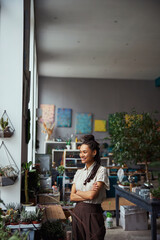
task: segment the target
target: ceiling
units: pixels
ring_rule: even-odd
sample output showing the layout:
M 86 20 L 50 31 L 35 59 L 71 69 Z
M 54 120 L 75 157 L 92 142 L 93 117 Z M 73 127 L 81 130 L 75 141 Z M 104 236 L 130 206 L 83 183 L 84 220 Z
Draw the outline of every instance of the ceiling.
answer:
M 54 77 L 67 77 L 118 79 L 122 79 L 153 80 L 160 76 L 160 0 L 67 0 L 35 0 L 36 34 L 38 61 L 38 68 L 39 76 Z

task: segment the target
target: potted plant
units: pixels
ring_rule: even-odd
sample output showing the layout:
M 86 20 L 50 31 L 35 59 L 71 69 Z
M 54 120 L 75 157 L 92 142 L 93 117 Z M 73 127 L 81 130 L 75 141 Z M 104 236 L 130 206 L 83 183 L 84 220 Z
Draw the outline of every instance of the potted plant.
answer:
M 20 220 L 20 216 L 18 212 L 19 211 L 11 210 L 10 213 L 9 218 L 10 216 L 10 224 L 13 225 L 18 225 Z
M 47 126 L 48 124 L 44 122 L 43 123 L 44 130 L 41 131 L 46 134 L 47 134 L 46 137 L 46 141 L 47 141 L 51 140 L 51 136 L 53 132 L 55 125 L 55 123 L 51 124 L 49 125 L 51 126 Z
M 32 161 L 29 162 L 23 163 L 22 162 L 22 167 L 24 171 L 24 184 L 25 198 L 25 203 L 23 204 L 28 205 L 33 205 L 33 203 L 29 203 L 29 199 L 28 186 L 28 174 L 30 170 L 31 164 L 32 166 Z
M 127 188 L 125 189 L 130 188 L 130 183 L 127 181 L 121 181 L 123 182 L 118 182 L 118 185 L 123 188 Z
M 20 214 L 20 213 L 22 209 L 22 205 L 21 204 L 11 203 L 13 202 L 6 204 L 5 205 L 5 206 L 7 210 L 14 209 L 12 210 L 17 210 L 19 214 Z
M 160 131 L 158 131 L 159 126 L 158 121 L 153 114 L 147 113 L 143 113 L 139 114 L 134 110 L 129 114 L 122 112 L 113 114 L 110 120 L 110 132 L 111 144 L 113 147 L 112 151 L 113 151 L 114 158 L 118 163 L 123 164 L 127 162 L 132 163 L 143 163 L 145 166 L 146 180 L 149 184 L 149 179 L 148 166 L 149 162 L 155 161 L 159 161 L 160 151 Z
M 1 159 L 0 176 L 0 186 L 6 186 L 14 184 L 17 179 L 19 174 L 19 170 L 18 167 L 15 162 L 13 158 L 5 144 L 3 140 L 0 145 L 0 150 L 2 150 L 2 148 L 5 150 L 6 158 Z M 1 152 L 0 155 L 1 157 Z
M 36 227 L 40 227 L 41 225 L 42 220 L 43 218 L 44 212 L 44 208 L 38 208 L 40 207 L 36 208 L 36 211 L 32 211 L 31 213 L 31 217 L 32 225 L 33 223 Z
M 40 230 L 42 238 L 44 239 L 42 240 L 53 240 L 51 239 L 58 240 L 63 240 L 65 236 L 65 232 L 63 228 L 62 222 L 59 220 L 55 220 L 57 221 L 46 221 L 46 222 L 42 224 L 41 230 Z
M 31 212 L 28 212 L 24 210 L 23 209 L 20 215 L 20 219 L 21 225 L 26 225 L 31 223 L 31 218 L 32 220 L 31 216 L 32 218 Z
M 27 240 L 28 238 L 29 231 L 28 233 L 23 233 L 23 234 L 17 231 L 15 232 L 11 232 L 11 229 L 7 228 L 4 223 L 4 218 L 5 218 L 4 213 L 1 208 L 0 211 L 0 239 L 5 240 Z M 4 201 L 0 199 L 0 203 L 1 203 L 5 206 L 4 202 L 2 202 Z
M 155 199 L 160 200 L 160 186 L 156 188 L 152 188 L 151 187 L 150 192 L 151 199 Z
M 1 127 L 0 131 L 1 129 L 0 133 L 0 137 L 11 137 L 12 136 L 14 131 L 11 131 L 11 127 L 9 126 L 9 122 L 7 117 L 5 121 L 4 117 L 1 117 L 0 122 L 0 129 Z
M 3 132 L 3 136 L 5 131 L 8 127 L 8 117 L 6 121 L 5 121 L 3 117 L 1 117 L 0 122 L 0 126 Z
M 71 140 L 69 138 L 66 142 L 66 147 L 69 151 L 70 150 L 71 144 Z
M 60 165 L 61 166 L 58 166 L 57 170 L 60 176 L 62 176 L 65 170 L 64 166 Z
M 5 225 L 5 226 L 10 225 L 10 216 L 8 215 L 2 215 L 2 220 Z

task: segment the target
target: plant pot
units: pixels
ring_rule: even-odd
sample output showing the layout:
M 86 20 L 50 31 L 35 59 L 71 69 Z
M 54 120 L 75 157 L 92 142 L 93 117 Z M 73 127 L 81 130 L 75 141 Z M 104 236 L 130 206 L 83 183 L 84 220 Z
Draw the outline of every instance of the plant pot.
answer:
M 32 202 L 28 202 L 30 203 L 22 203 L 22 206 L 26 207 L 27 206 L 33 206 L 35 204 Z
M 71 148 L 71 146 L 70 145 L 66 145 L 67 150 L 70 150 Z
M 10 225 L 10 222 L 6 222 L 8 223 L 5 223 L 5 227 L 6 226 Z
M 42 225 L 43 224 L 39 221 L 32 221 L 33 226 L 36 228 L 40 228 Z
M 151 193 L 150 198 L 150 199 L 159 201 L 160 199 L 160 197 L 154 197 Z
M 15 132 L 7 131 L 0 130 L 0 138 L 10 138 L 13 134 Z
M 33 224 L 40 224 L 42 222 L 38 221 L 34 220 L 36 221 L 32 221 Z
M 10 225 L 19 225 L 19 223 L 13 222 L 14 223 L 10 223 Z
M 31 222 L 21 222 L 20 224 L 20 228 L 25 231 L 30 228 L 33 228 L 33 224 L 32 226 Z
M 22 222 L 19 224 L 24 225 L 29 225 L 31 223 L 29 222 Z
M 18 177 L 19 176 L 12 177 L 0 176 L 0 186 L 6 186 L 13 185 Z

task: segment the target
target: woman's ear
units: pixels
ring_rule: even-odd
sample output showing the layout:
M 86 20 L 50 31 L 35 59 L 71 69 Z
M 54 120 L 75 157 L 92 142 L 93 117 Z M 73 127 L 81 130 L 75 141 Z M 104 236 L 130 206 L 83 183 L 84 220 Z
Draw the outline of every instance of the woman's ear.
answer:
M 94 158 L 97 153 L 97 151 L 95 149 L 93 152 L 93 156 Z

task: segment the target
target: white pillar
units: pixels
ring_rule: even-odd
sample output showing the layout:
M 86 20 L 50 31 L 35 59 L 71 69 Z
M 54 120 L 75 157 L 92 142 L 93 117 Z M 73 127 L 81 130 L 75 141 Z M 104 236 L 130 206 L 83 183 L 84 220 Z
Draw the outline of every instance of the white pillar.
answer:
M 24 153 L 21 153 L 22 129 L 22 108 L 23 86 L 23 37 L 24 23 L 23 25 L 24 17 L 24 8 L 22 0 L 1 0 L 0 7 L 0 59 L 0 118 L 5 109 L 10 118 L 15 129 L 14 135 L 10 138 L 3 139 L 19 169 L 21 169 L 21 155 Z M 20 202 L 21 176 L 19 173 L 19 178 L 17 182 L 13 185 L 5 187 L 0 187 L 0 196 L 5 203 L 13 202 L 18 203 Z M 0 158 L 0 162 L 5 160 Z M 0 145 L 2 140 L 0 139 Z
M 31 138 L 28 145 L 28 161 L 33 161 L 34 164 L 35 162 L 35 156 L 36 148 L 35 150 L 36 144 L 36 110 L 38 106 L 38 89 L 37 85 L 38 81 L 37 68 L 37 60 L 36 47 L 35 36 L 35 32 L 34 25 L 35 27 L 34 20 L 35 19 L 34 12 L 34 0 L 31 0 L 31 8 L 30 31 L 30 61 L 29 68 L 31 73 L 30 78 L 30 100 L 29 105 L 31 116 L 30 128 Z

